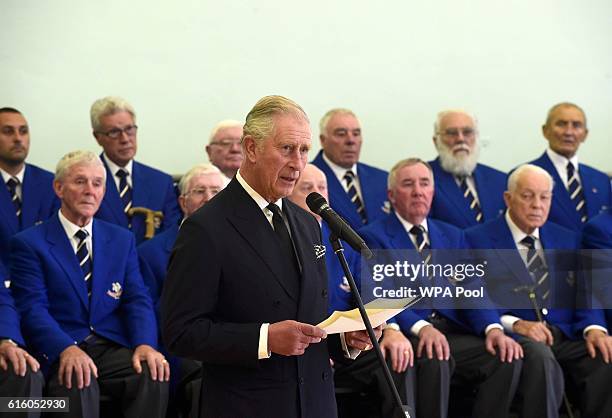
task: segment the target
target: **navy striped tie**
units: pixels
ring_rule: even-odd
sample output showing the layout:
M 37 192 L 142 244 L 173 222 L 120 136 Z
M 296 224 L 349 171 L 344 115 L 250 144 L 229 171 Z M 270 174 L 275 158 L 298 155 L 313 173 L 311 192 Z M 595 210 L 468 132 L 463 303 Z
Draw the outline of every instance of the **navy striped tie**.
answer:
M 116 172 L 116 176 L 120 178 L 119 185 L 119 193 L 123 206 L 123 210 L 127 217 L 128 215 L 128 211 L 132 205 L 132 190 L 127 181 L 129 174 L 126 170 L 121 168 Z
M 17 217 L 19 218 L 21 214 L 21 200 L 17 193 L 17 187 L 19 184 L 19 180 L 13 177 L 11 177 L 6 183 L 13 204 L 15 208 L 15 212 Z
M 363 224 L 367 223 L 367 217 L 366 213 L 365 208 L 361 199 L 358 194 L 355 182 L 355 175 L 350 169 L 345 173 L 344 177 L 347 187 L 347 193 L 350 199 L 355 206 Z
M 481 209 L 476 198 L 470 189 L 467 182 L 467 176 L 460 176 L 458 178 L 460 182 L 460 187 L 463 193 L 464 198 L 467 200 L 470 209 L 474 215 L 475 218 L 478 223 L 482 223 L 483 215 Z
M 410 233 L 415 236 L 416 246 L 417 250 L 421 255 L 425 263 L 428 264 L 431 258 L 431 251 L 430 246 L 426 239 L 425 234 L 424 227 L 415 225 L 410 229 Z
M 524 246 L 528 248 L 527 253 L 527 268 L 535 284 L 537 290 L 537 294 L 541 295 L 542 300 L 546 300 L 550 293 L 548 279 L 549 273 L 543 259 L 536 249 L 535 246 L 535 239 L 531 236 L 527 236 L 520 241 Z
M 90 254 L 86 244 L 86 240 L 89 233 L 85 230 L 81 229 L 76 232 L 75 235 L 79 241 L 77 245 L 76 255 L 83 273 L 83 278 L 86 283 L 88 291 L 88 296 L 91 296 L 92 284 L 92 262 Z
M 568 162 L 567 167 L 567 171 L 568 191 L 571 199 L 574 203 L 577 212 L 579 213 L 581 222 L 584 223 L 586 222 L 588 218 L 587 214 L 583 191 L 574 166 L 571 162 Z

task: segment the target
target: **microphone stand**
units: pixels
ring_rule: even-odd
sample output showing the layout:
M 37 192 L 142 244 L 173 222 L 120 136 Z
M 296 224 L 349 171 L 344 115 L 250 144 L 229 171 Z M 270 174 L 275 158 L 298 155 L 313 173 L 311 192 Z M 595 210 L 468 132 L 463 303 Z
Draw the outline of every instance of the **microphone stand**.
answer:
M 353 277 L 344 254 L 344 249 L 338 237 L 332 233 L 329 238 L 334 252 L 337 255 L 351 289 L 352 295 L 357 303 L 359 311 L 377 356 L 379 362 L 382 368 L 388 385 L 394 397 L 396 406 L 394 412 L 393 418 L 411 418 L 410 409 L 407 405 L 403 405 L 398 391 L 393 381 L 391 374 L 384 358 L 379 344 L 372 327 Z

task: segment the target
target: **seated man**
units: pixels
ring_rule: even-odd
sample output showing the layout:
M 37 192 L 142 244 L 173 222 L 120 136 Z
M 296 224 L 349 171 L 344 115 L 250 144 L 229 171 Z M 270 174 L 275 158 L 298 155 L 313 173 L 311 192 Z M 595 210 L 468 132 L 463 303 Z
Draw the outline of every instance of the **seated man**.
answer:
M 164 219 L 155 218 L 155 232 L 159 232 L 176 225 L 180 220 L 180 212 L 171 176 L 134 160 L 137 149 L 137 129 L 135 112 L 132 106 L 120 97 L 105 97 L 93 103 L 90 113 L 93 134 L 103 151 L 101 156 L 106 169 L 106 194 L 95 217 L 127 228 L 135 234 L 137 245 L 145 239 L 146 221 L 146 212 L 161 211 Z
M 504 334 L 500 319 L 495 310 L 479 309 L 433 309 L 434 304 L 430 303 L 419 309 L 408 309 L 395 316 L 397 335 L 409 339 L 416 350 L 416 395 L 416 415 L 424 417 L 447 417 L 450 379 L 453 374 L 477 386 L 478 392 L 471 417 L 507 417 L 515 391 L 521 367 L 522 350 L 518 344 Z M 435 255 L 430 258 L 426 254 L 432 250 L 465 248 L 462 231 L 452 225 L 428 218 L 434 190 L 434 182 L 432 170 L 428 163 L 416 158 L 399 161 L 391 170 L 388 181 L 388 195 L 393 211 L 390 215 L 361 229 L 361 234 L 371 249 L 393 250 L 408 249 L 417 251 L 425 264 L 436 261 Z M 401 362 L 412 361 L 412 351 L 399 352 Z
M 8 276 L 9 244 L 10 238 L 20 231 L 45 220 L 57 211 L 59 204 L 52 187 L 53 175 L 49 172 L 26 162 L 30 144 L 30 133 L 28 123 L 24 117 L 17 109 L 5 107 L 0 109 L 0 174 L 4 187 L 0 187 L 0 276 Z
M 430 216 L 463 229 L 498 217 L 504 210 L 503 193 L 505 189 L 506 174 L 489 166 L 478 163 L 480 147 L 478 125 L 475 116 L 463 110 L 447 110 L 439 113 L 434 128 L 434 144 L 439 154 L 438 158 L 430 162 L 433 170 L 436 188 Z
M 99 157 L 90 152 L 77 151 L 66 154 L 59 162 L 55 174 L 54 189 L 61 202 L 61 207 L 57 214 L 41 224 L 18 234 L 11 240 L 11 274 L 16 304 L 21 315 L 23 335 L 47 374 L 46 396 L 69 397 L 70 412 L 61 417 L 98 417 L 99 392 L 114 397 L 126 417 L 163 417 L 166 410 L 169 373 L 168 362 L 154 348 L 157 343 L 157 328 L 152 303 L 140 276 L 133 234 L 122 228 L 93 218 L 104 195 L 106 170 Z
M 225 120 L 218 123 L 213 129 L 210 136 L 208 144 L 205 149 L 211 163 L 219 169 L 223 174 L 227 183 L 234 177 L 242 162 L 243 158 L 241 144 L 241 140 L 243 131 L 241 122 L 232 120 Z
M 381 400 L 380 410 L 383 417 L 392 416 L 395 405 L 391 392 L 387 385 L 383 371 L 380 367 L 377 357 L 373 351 L 363 353 L 353 361 L 340 359 L 334 363 L 334 378 L 336 386 L 362 388 L 367 391 L 372 387 Z M 381 350 L 389 357 L 389 364 L 395 382 L 403 402 L 409 406 L 414 412 L 414 405 L 408 391 L 410 387 L 408 366 L 412 366 L 410 359 L 403 356 L 404 351 L 413 352 L 409 341 L 392 328 L 385 328 L 383 332 L 383 337 L 380 343 Z M 326 265 L 328 273 L 329 305 L 329 312 L 350 310 L 355 307 L 349 285 L 336 254 L 332 251 L 329 239 L 330 231 L 327 223 L 321 223 L 321 217 L 313 213 L 321 225 L 322 231 L 322 244 L 327 247 L 325 254 Z M 317 192 L 328 200 L 327 187 L 327 181 L 324 173 L 313 164 L 307 164 L 291 194 L 289 199 L 304 209 L 310 211 L 306 202 L 306 197 L 313 192 Z M 357 276 L 357 271 L 360 267 L 358 254 L 347 244 L 343 243 L 345 256 L 353 274 Z
M 320 122 L 320 141 L 322 149 L 315 158 L 312 163 L 323 171 L 327 178 L 332 207 L 340 215 L 356 230 L 362 226 L 385 215 L 387 210 L 386 201 L 385 185 L 387 173 L 383 170 L 359 162 L 362 140 L 362 132 L 360 122 L 352 111 L 347 109 L 332 109 L 323 116 Z
M 19 317 L 9 290 L 4 284 L 4 280 L 1 280 L 0 285 L 0 397 L 42 397 L 42 389 L 44 382 L 44 378 L 39 370 L 40 366 L 36 359 L 30 355 L 24 348 L 24 341 L 21 334 Z M 11 417 L 22 417 L 31 416 L 24 412 L 23 414 L 7 414 Z M 0 412 L 0 417 L 4 416 L 3 412 Z M 0 279 L 3 279 L 1 273 Z
M 609 359 L 610 347 L 605 321 L 593 311 L 575 310 L 573 306 L 561 305 L 563 295 L 569 294 L 570 304 L 575 302 L 575 287 L 564 269 L 557 268 L 564 260 L 549 251 L 545 254 L 541 250 L 577 250 L 578 237 L 567 229 L 547 221 L 553 195 L 553 179 L 544 169 L 528 163 L 516 169 L 510 176 L 504 198 L 508 209 L 505 216 L 466 231 L 466 238 L 470 247 L 480 249 L 511 250 L 503 252 L 505 260 L 489 264 L 495 271 L 495 280 L 508 284 L 509 289 L 520 290 L 527 282 L 534 288 L 523 296 L 527 306 L 534 300 L 536 305 L 528 309 L 521 305 L 504 307 L 502 321 L 507 332 L 516 333 L 525 353 L 524 365 L 519 388 L 522 399 L 521 416 L 526 417 L 558 417 L 564 390 L 564 375 L 574 383 L 580 399 L 579 408 L 583 417 L 597 417 L 612 416 L 612 401 L 606 385 L 612 380 L 612 366 L 604 361 L 603 355 Z M 549 308 L 544 307 L 554 295 L 556 303 Z M 509 298 L 511 291 L 501 297 Z M 519 262 L 513 265 L 512 257 Z M 588 355 L 592 348 L 593 356 Z

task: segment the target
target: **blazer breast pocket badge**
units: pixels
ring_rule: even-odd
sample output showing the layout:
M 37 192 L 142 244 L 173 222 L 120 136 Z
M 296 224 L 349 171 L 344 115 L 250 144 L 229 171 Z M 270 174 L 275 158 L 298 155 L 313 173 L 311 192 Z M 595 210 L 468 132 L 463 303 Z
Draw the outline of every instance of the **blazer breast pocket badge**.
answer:
M 318 259 L 324 256 L 326 252 L 326 248 L 325 245 L 314 244 L 314 250 L 316 258 Z
M 112 283 L 111 289 L 106 292 L 108 296 L 109 296 L 116 300 L 119 300 L 122 295 L 123 290 L 121 285 L 119 282 L 116 282 Z

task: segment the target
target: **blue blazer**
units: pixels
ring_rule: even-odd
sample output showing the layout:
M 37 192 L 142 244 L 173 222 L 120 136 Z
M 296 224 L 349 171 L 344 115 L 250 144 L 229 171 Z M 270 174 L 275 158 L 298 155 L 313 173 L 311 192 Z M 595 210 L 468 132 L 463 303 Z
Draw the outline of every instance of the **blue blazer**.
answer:
M 396 215 L 392 213 L 385 218 L 379 220 L 374 223 L 363 228 L 359 231 L 366 242 L 372 249 L 405 249 L 416 250 L 408 234 Z M 494 310 L 482 309 L 440 309 L 439 312 L 461 328 L 478 335 L 482 334 L 488 325 L 500 322 L 499 317 Z M 431 249 L 466 249 L 466 244 L 461 230 L 449 224 L 428 218 L 428 231 Z M 427 320 L 428 316 L 432 313 L 432 309 L 407 309 L 394 318 L 406 333 L 419 320 Z M 435 254 L 431 261 L 435 263 Z
M 362 163 L 357 163 L 357 173 L 365 206 L 367 220 L 367 224 L 387 215 L 383 208 L 387 199 L 387 182 L 388 172 Z M 357 230 L 363 226 L 362 220 L 353 203 L 349 198 L 346 192 L 329 165 L 323 159 L 321 150 L 312 162 L 312 163 L 324 172 L 327 178 L 330 206 L 351 225 L 353 229 Z
M 516 247 L 510 230 L 504 217 L 483 224 L 466 230 L 466 239 L 471 248 L 479 249 L 502 250 L 496 253 L 500 256 L 488 264 L 489 268 L 488 275 L 495 275 L 496 280 L 508 286 L 508 298 L 513 293 L 512 289 L 522 285 L 532 285 L 533 281 Z M 560 309 L 549 309 L 545 319 L 549 323 L 557 326 L 568 337 L 574 339 L 578 337 L 575 330 L 580 330 L 589 325 L 600 325 L 606 327 L 602 316 L 592 311 L 583 309 L 577 310 L 564 307 Z M 540 237 L 544 250 L 579 250 L 577 235 L 571 231 L 550 222 L 546 222 L 540 229 Z M 565 261 L 549 252 L 544 255 L 549 269 L 552 297 L 556 300 L 564 301 L 563 295 L 570 295 L 575 302 L 576 286 L 568 282 L 568 277 L 563 277 L 564 270 L 550 268 L 550 266 L 558 266 Z M 513 315 L 531 321 L 537 321 L 534 309 L 514 309 L 510 308 L 503 309 L 500 313 Z M 506 250 L 516 250 L 513 257 Z M 564 251 L 562 257 L 570 255 Z M 529 301 L 525 295 L 525 301 Z
M 442 168 L 438 157 L 434 160 L 429 162 L 433 170 L 435 186 L 435 192 L 429 216 L 446 222 L 463 229 L 472 226 L 479 225 L 467 201 L 464 197 L 461 189 L 457 184 L 453 175 Z M 477 164 L 473 174 L 479 201 L 483 216 L 483 221 L 494 219 L 504 212 L 505 206 L 503 194 L 506 189 L 507 177 L 503 172 L 482 164 Z
M 20 323 L 19 316 L 9 289 L 5 287 L 4 282 L 5 278 L 0 273 L 0 339 L 10 339 L 22 346 L 25 344 L 20 330 Z
M 554 179 L 553 199 L 548 219 L 552 222 L 565 227 L 579 233 L 581 232 L 583 225 L 566 188 L 551 160 L 545 152 L 537 159 L 530 162 L 546 170 Z M 587 215 L 589 219 L 612 206 L 612 196 L 610 180 L 606 174 L 587 165 L 580 163 L 578 169 L 586 205 Z
M 22 188 L 22 210 L 20 223 L 15 213 L 15 209 L 8 191 L 5 186 L 0 187 L 0 275 L 8 276 L 9 248 L 10 238 L 18 232 L 43 221 L 52 216 L 60 206 L 53 189 L 53 174 L 34 165 L 26 164 Z
M 325 256 L 328 278 L 329 306 L 328 310 L 330 314 L 334 311 L 344 311 L 352 309 L 356 306 L 353 299 L 348 283 L 345 279 L 345 275 L 337 255 L 334 253 L 329 240 L 330 232 L 329 228 L 325 222 L 322 223 L 322 244 L 326 246 L 326 251 Z M 360 256 L 346 242 L 342 241 L 345 256 L 351 272 L 358 287 L 359 287 L 359 280 Z
M 11 241 L 11 266 L 12 288 L 22 320 L 22 331 L 27 342 L 42 365 L 48 366 L 54 363 L 65 348 L 81 342 L 92 332 L 125 347 L 134 348 L 142 343 L 157 347 L 157 329 L 151 300 L 143 283 L 139 270 L 133 235 L 124 229 L 100 220 L 94 220 L 92 233 L 93 241 L 92 295 L 89 302 L 86 287 L 78 260 L 57 215 L 42 224 L 17 234 Z
M 157 233 L 179 223 L 182 216 L 171 176 L 151 167 L 134 161 L 132 177 L 132 207 L 142 207 L 163 212 L 164 218 L 160 228 Z M 122 202 L 113 175 L 105 162 L 107 174 L 105 196 L 97 213 L 96 218 L 128 228 L 128 220 L 123 210 Z M 135 235 L 137 244 L 143 242 L 146 225 L 143 216 L 134 216 L 131 221 L 132 231 Z

